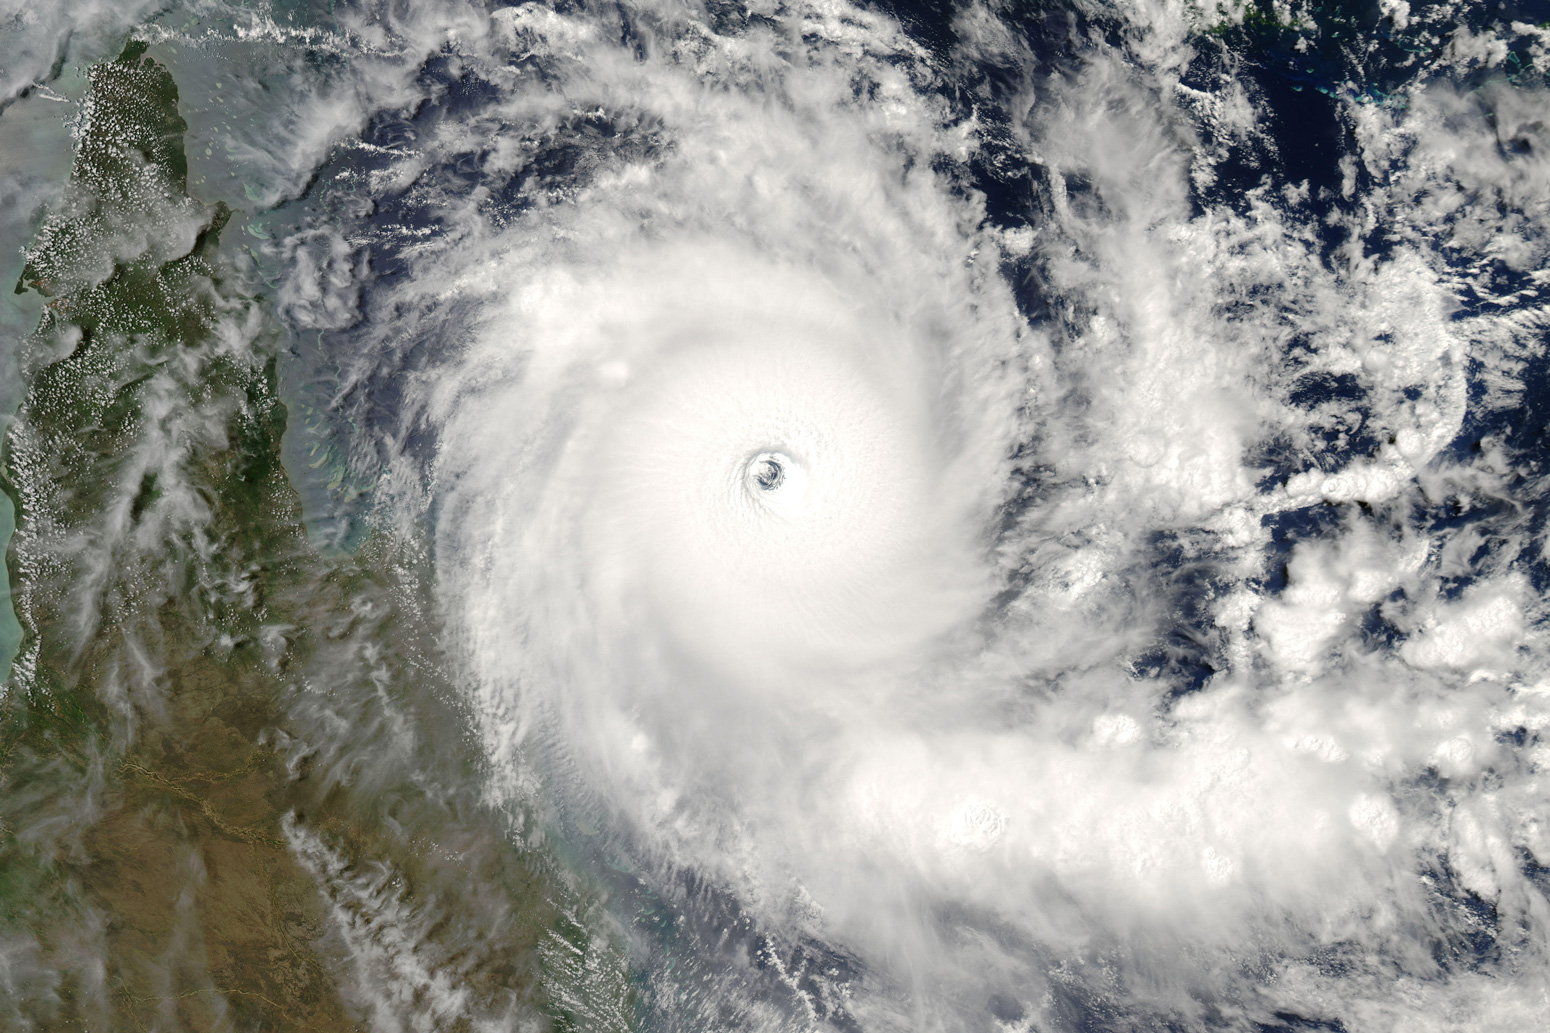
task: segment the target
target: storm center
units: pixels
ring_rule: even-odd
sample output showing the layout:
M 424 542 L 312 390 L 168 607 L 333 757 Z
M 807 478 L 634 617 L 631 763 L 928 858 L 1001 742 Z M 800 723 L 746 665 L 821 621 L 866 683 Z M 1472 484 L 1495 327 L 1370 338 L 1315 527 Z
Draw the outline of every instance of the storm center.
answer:
M 771 492 L 776 490 L 784 483 L 786 475 L 786 464 L 785 457 L 770 453 L 766 453 L 754 458 L 749 465 L 749 476 L 756 488 L 761 491 Z

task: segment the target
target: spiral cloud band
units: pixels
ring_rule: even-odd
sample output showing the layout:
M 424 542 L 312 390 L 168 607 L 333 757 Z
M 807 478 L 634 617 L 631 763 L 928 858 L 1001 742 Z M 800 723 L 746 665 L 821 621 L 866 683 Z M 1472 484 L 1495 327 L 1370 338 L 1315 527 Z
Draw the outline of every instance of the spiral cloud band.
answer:
M 665 763 L 698 765 L 721 753 L 727 768 L 679 772 L 662 785 L 639 769 L 648 800 L 680 790 L 679 777 L 710 786 L 742 766 L 736 782 L 775 780 L 794 758 L 780 753 L 779 737 L 809 734 L 866 706 L 984 604 L 990 578 L 980 555 L 989 499 L 974 488 L 999 462 L 1012 399 L 987 373 L 974 383 L 947 374 L 952 338 L 932 340 L 857 275 L 854 293 L 841 280 L 699 242 L 674 248 L 643 241 L 639 258 L 616 258 L 603 282 L 570 279 L 561 290 L 522 300 L 520 323 L 547 345 L 565 339 L 556 366 L 462 396 L 444 434 L 443 459 L 456 512 L 448 548 L 477 555 L 479 593 L 468 601 L 500 621 L 470 615 L 465 626 L 484 630 L 484 676 L 520 698 L 560 692 L 543 707 L 593 741 L 592 767 L 620 772 L 623 756 L 661 754 Z M 487 329 L 481 347 L 525 351 L 498 320 Z M 492 440 L 491 427 L 505 423 L 511 433 Z
M 377 56 L 360 81 L 419 115 L 340 181 L 390 199 L 391 268 L 353 325 L 345 236 L 321 220 L 294 233 L 281 302 L 295 326 L 339 328 L 344 384 L 392 382 L 396 411 L 372 425 L 379 520 L 432 545 L 439 601 L 496 803 L 529 807 L 540 833 L 606 886 L 661 1023 L 679 1029 L 1533 1029 L 1547 1011 L 1544 788 L 1545 677 L 1538 475 L 1517 420 L 1545 318 L 1530 272 L 1544 263 L 1549 184 L 1527 95 L 1416 80 L 1405 106 L 1339 98 L 1352 149 L 1322 173 L 1272 143 L 1255 93 L 1191 5 L 1072 6 L 1068 21 L 982 3 L 906 28 L 881 10 L 823 3 L 689 14 L 664 3 L 598 13 L 525 4 L 484 13 L 449 2 L 362 23 Z M 414 99 L 422 44 L 458 55 L 448 80 L 489 86 Z M 1486 210 L 1518 212 L 1487 260 L 1476 246 Z M 1490 60 L 1459 43 L 1448 76 Z M 632 904 L 675 917 L 645 933 Z
M 15 623 L 0 598 L 0 663 L 12 663 L 0 766 L 0 1027 L 313 1028 L 641 1033 L 1543 1033 L 1550 1025 L 1550 18 L 1545 0 L 1331 3 L 1296 0 L 190 0 L 0 4 L 0 165 L 17 303 L 0 316 L 0 399 L 9 397 L 0 516 Z

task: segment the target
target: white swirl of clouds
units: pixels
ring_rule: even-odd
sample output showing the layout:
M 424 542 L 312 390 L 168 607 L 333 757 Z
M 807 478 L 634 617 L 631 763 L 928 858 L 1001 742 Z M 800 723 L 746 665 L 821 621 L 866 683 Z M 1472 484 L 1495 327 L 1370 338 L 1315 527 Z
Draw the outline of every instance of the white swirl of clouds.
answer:
M 677 133 L 674 156 L 661 166 L 625 169 L 603 180 L 541 247 L 512 249 L 480 276 L 523 285 L 488 318 L 460 362 L 465 378 L 439 384 L 432 417 L 441 425 L 442 549 L 457 562 L 446 578 L 494 702 L 538 697 L 537 711 L 586 743 L 585 764 L 652 810 L 674 795 L 692 810 L 701 793 L 721 797 L 782 781 L 799 739 L 828 734 L 886 695 L 983 606 L 990 582 L 984 535 L 1017 402 L 1003 367 L 1025 361 L 1009 295 L 974 265 L 973 208 L 945 195 L 932 172 L 899 173 L 896 152 L 854 132 L 863 108 L 824 112 L 846 89 L 837 69 L 822 104 L 783 113 L 752 96 L 717 96 L 676 75 L 651 84 L 656 111 Z M 729 814 L 695 816 L 706 836 Z
M 990 7 L 960 15 L 961 59 L 1017 69 L 1004 127 L 957 118 L 938 96 L 941 66 L 884 16 L 835 4 L 783 9 L 726 34 L 674 9 L 640 8 L 628 47 L 616 19 L 525 5 L 477 21 L 459 7 L 442 31 L 502 94 L 492 111 L 441 128 L 377 179 L 402 190 L 443 155 L 491 141 L 489 173 L 522 168 L 530 141 L 601 121 L 642 147 L 584 150 L 569 179 L 498 227 L 478 213 L 479 196 L 437 198 L 449 229 L 412 252 L 410 284 L 391 287 L 400 325 L 461 326 L 450 359 L 406 378 L 410 413 L 436 434 L 430 471 L 405 450 L 388 476 L 402 529 L 433 534 L 440 591 L 498 794 L 548 802 L 566 820 L 607 826 L 664 894 L 686 870 L 735 898 L 775 943 L 822 942 L 855 956 L 866 973 L 843 1007 L 866 1028 L 1076 1028 L 1107 1014 L 1117 1029 L 1161 1015 L 1183 1028 L 1264 1028 L 1282 1011 L 1362 1029 L 1530 1028 L 1545 1012 L 1546 898 L 1528 866 L 1548 859 L 1538 731 L 1550 726 L 1538 598 L 1513 561 L 1481 561 L 1460 593 L 1444 590 L 1480 542 L 1413 516 L 1440 498 L 1506 498 L 1512 457 L 1488 439 L 1472 459 L 1445 455 L 1468 415 L 1470 363 L 1491 369 L 1489 405 L 1508 406 L 1543 309 L 1457 319 L 1458 271 L 1433 223 L 1495 190 L 1522 214 L 1504 245 L 1519 265 L 1544 259 L 1544 164 L 1450 154 L 1464 100 L 1441 86 L 1385 110 L 1352 107 L 1356 161 L 1379 170 L 1360 206 L 1396 227 L 1387 253 L 1324 256 L 1304 183 L 1197 211 L 1190 192 L 1216 174 L 1197 133 L 1256 147 L 1256 97 L 1230 82 L 1208 98 L 1181 87 L 1190 15 L 1149 5 L 1062 75 L 1047 74 Z M 998 232 L 952 172 L 993 134 L 1042 175 L 1041 223 Z M 1180 619 L 1176 580 L 1193 566 L 1210 573 L 1194 633 L 1211 636 L 1214 670 L 1195 684 L 1142 661 Z M 1292 384 L 1311 376 L 1359 378 L 1368 407 L 1291 404 Z M 1266 564 L 1276 519 L 1345 507 L 1288 551 L 1281 585 Z M 1012 297 L 1035 268 L 1053 315 L 1030 324 Z M 1327 468 L 1317 449 L 1361 432 L 1374 448 Z M 1314 457 L 1267 486 L 1269 442 Z M 1477 933 L 1500 946 L 1496 956 L 1462 961 Z M 1359 633 L 1374 612 L 1392 629 L 1390 641 Z M 302 313 L 308 282 L 286 285 Z

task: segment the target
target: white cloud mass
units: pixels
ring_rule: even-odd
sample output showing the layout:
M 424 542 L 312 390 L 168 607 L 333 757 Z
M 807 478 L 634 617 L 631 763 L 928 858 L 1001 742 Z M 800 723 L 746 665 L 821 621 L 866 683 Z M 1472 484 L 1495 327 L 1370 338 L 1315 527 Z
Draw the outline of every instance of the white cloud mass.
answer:
M 261 244 L 282 321 L 311 347 L 287 374 L 337 407 L 355 466 L 374 478 L 371 518 L 434 557 L 437 599 L 494 804 L 526 807 L 584 875 L 614 887 L 614 912 L 662 1029 L 1539 1031 L 1550 1017 L 1550 689 L 1543 442 L 1523 436 L 1543 403 L 1550 178 L 1544 31 L 1526 23 L 1445 33 L 1452 6 L 1382 5 L 1394 31 L 1438 27 L 1435 67 L 1389 95 L 1308 89 L 1341 128 L 1322 181 L 1271 132 L 1283 112 L 1208 26 L 1243 23 L 1246 7 L 1149 0 L 1038 18 L 1007 2 L 951 4 L 941 18 L 841 1 L 492 5 L 429 0 L 352 6 L 326 38 L 257 17 L 204 32 L 169 25 L 156 42 L 190 56 L 252 46 L 252 76 L 288 83 L 227 154 L 199 158 L 200 116 L 190 115 L 194 175 L 247 169 L 248 199 L 262 208 L 321 185 Z M 379 947 L 357 965 L 361 999 L 384 1028 L 430 1028 L 456 1008 L 458 988 Z M 435 998 L 399 1015 L 389 981 L 413 970 Z M 1512 45 L 1542 72 L 1538 85 L 1490 77 Z M 299 826 L 286 833 L 311 870 L 335 872 L 337 861 Z M 336 898 L 401 900 L 340 875 Z M 338 935 L 346 947 L 377 926 L 353 917 Z M 647 923 L 634 908 L 647 897 L 674 917 Z
M 1436 509 L 1512 506 L 1522 468 L 1498 435 L 1467 455 L 1449 447 L 1490 407 L 1519 405 L 1522 363 L 1543 344 L 1541 302 L 1459 310 L 1489 254 L 1519 270 L 1543 265 L 1549 180 L 1537 141 L 1526 158 L 1469 139 L 1491 131 L 1473 100 L 1438 82 L 1417 87 L 1408 106 L 1349 106 L 1348 203 L 1318 216 L 1306 182 L 1208 202 L 1209 138 L 1254 145 L 1260 100 L 1229 83 L 1203 111 L 1180 81 L 1194 41 L 1188 9 L 1147 6 L 1062 68 L 1046 67 L 989 6 L 959 11 L 954 51 L 928 51 L 885 15 L 839 4 L 780 6 L 725 32 L 677 6 L 595 16 L 527 4 L 498 11 L 480 40 L 458 39 L 502 93 L 477 119 L 449 118 L 382 175 L 421 184 L 447 228 L 415 254 L 393 304 L 458 338 L 409 379 L 415 424 L 434 432 L 434 460 L 396 453 L 397 520 L 433 528 L 440 586 L 497 792 L 537 800 L 562 838 L 604 829 L 597 847 L 699 924 L 708 989 L 664 1008 L 682 1028 L 704 1028 L 740 992 L 742 1022 L 781 1028 L 850 1021 L 865 1029 L 1273 1028 L 1288 1015 L 1347 1029 L 1538 1029 L 1547 1013 L 1543 727 L 1549 721 L 1530 518 L 1439 524 Z M 520 175 L 549 137 L 582 136 L 568 169 L 494 231 L 475 196 L 438 198 L 422 170 L 472 148 Z M 1035 219 L 1001 226 L 963 175 L 993 156 L 1027 163 Z M 996 118 L 944 103 L 939 92 L 960 68 L 1001 69 Z M 785 1007 L 747 988 L 747 964 L 790 986 Z M 1499 126 L 1531 101 L 1511 91 L 1494 100 Z M 1030 281 L 1043 293 L 1044 318 L 1018 307 Z M 1357 384 L 1310 404 L 1300 386 Z M 656 981 L 678 980 L 647 937 Z M 509 54 L 529 55 L 545 76 L 513 70 Z M 1337 219 L 1348 243 L 1322 250 Z

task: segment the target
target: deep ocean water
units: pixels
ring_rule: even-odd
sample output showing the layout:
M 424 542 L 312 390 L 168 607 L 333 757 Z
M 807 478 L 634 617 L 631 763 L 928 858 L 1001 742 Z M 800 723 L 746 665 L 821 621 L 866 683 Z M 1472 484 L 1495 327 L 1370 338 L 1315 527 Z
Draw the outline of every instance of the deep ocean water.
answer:
M 1550 1012 L 1550 3 L 1055 2 L 499 2 L 495 0 L 0 0 L 0 238 L 10 280 L 0 325 L 6 599 L 0 631 L 0 1030 L 748 1031 L 1542 1031 Z

